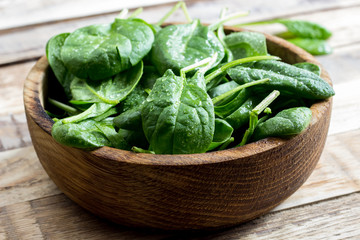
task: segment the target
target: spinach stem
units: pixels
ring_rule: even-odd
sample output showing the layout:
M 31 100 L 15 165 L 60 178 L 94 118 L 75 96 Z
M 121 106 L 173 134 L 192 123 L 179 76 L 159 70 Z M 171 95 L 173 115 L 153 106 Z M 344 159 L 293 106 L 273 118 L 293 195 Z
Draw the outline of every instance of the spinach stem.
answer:
M 283 20 L 281 19 L 275 19 L 271 20 L 261 21 L 253 22 L 243 23 L 234 25 L 235 27 L 250 26 L 259 25 L 268 24 L 279 23 Z
M 217 35 L 219 40 L 224 47 L 226 47 L 226 43 L 224 41 L 225 35 L 223 26 L 222 24 L 218 27 L 217 31 Z M 227 8 L 223 8 L 221 11 L 220 15 L 220 19 L 223 19 L 224 18 L 226 13 L 228 9 Z
M 227 147 L 230 143 L 234 142 L 234 137 L 232 137 L 230 138 L 220 146 L 218 150 L 224 150 L 226 147 L 227 149 Z
M 77 115 L 62 119 L 61 121 L 64 123 L 69 123 L 76 122 L 80 121 L 84 119 L 90 114 L 91 114 L 96 107 L 96 105 L 95 103 L 91 105 L 88 109 L 81 113 Z
M 189 13 L 186 5 L 185 2 L 179 2 L 181 3 L 181 7 L 186 18 L 189 23 L 191 23 L 193 21 Z
M 227 63 L 219 68 L 213 72 L 205 76 L 206 84 L 216 77 L 222 74 L 228 69 L 240 64 L 250 62 L 264 60 L 280 60 L 280 58 L 275 56 L 270 56 L 265 55 L 261 56 L 258 56 L 243 58 L 235 60 L 231 62 Z
M 144 8 L 138 8 L 133 12 L 132 13 L 128 18 L 128 19 L 135 18 L 140 14 L 142 13 L 143 9 Z
M 193 64 L 188 66 L 181 69 L 180 70 L 180 77 L 182 77 L 185 81 L 186 77 L 186 73 L 195 69 L 198 67 L 204 66 L 205 65 L 211 62 L 214 56 L 213 57 L 209 57 Z
M 236 12 L 227 16 L 223 18 L 221 18 L 216 22 L 208 26 L 208 29 L 211 31 L 215 31 L 220 26 L 226 22 L 227 22 L 234 19 L 241 17 L 246 16 L 250 13 L 249 12 L 239 11 L 241 12 Z
M 155 154 L 155 152 L 148 150 L 143 149 L 135 146 L 134 145 L 131 149 L 133 152 L 138 153 L 146 153 Z
M 216 51 L 211 58 L 211 59 L 206 65 L 206 66 L 200 69 L 199 72 L 205 74 L 213 65 L 216 61 L 218 56 L 218 54 Z
M 280 94 L 281 93 L 277 90 L 275 90 L 272 92 L 263 100 L 250 112 L 249 127 L 245 132 L 245 133 L 242 140 L 238 146 L 242 146 L 246 144 L 252 135 L 259 121 L 258 118 L 259 114 L 267 108 Z
M 181 7 L 187 20 L 189 23 L 192 22 L 192 19 L 189 14 L 186 6 L 185 2 L 181 1 L 174 6 L 173 7 L 169 12 L 158 21 L 155 25 L 159 26 L 163 24 L 179 7 Z
M 218 27 L 217 32 L 217 36 L 220 42 L 223 46 L 225 51 L 225 54 L 227 58 L 227 62 L 231 62 L 233 60 L 233 56 L 231 51 L 229 49 L 227 45 L 224 40 L 226 35 L 225 34 L 223 24 L 222 24 Z M 221 11 L 220 15 L 220 19 L 222 19 L 224 18 L 226 13 L 228 9 L 227 8 L 223 8 Z
M 119 19 L 125 19 L 128 13 L 128 9 L 124 8 L 126 9 L 124 9 L 120 12 L 116 18 Z
M 274 90 L 251 111 L 258 115 L 268 107 L 280 94 L 281 93 L 277 90 Z
M 105 119 L 110 116 L 118 113 L 119 112 L 117 108 L 113 107 L 114 108 L 111 108 L 107 111 L 104 113 L 100 115 L 93 119 L 98 122 L 99 122 Z
M 105 103 L 111 104 L 115 105 L 119 103 L 119 100 L 112 100 L 105 97 L 104 97 L 98 93 L 98 92 L 88 85 L 84 79 L 85 83 L 85 85 L 87 89 L 101 100 Z
M 266 79 L 262 79 L 258 80 L 243 84 L 237 87 L 232 89 L 232 90 L 226 92 L 212 99 L 213 104 L 215 104 L 220 101 L 233 94 L 243 89 L 256 85 L 262 84 L 267 82 L 271 79 L 267 78 L 264 78 Z
M 75 115 L 79 113 L 79 111 L 75 108 L 72 107 L 68 105 L 58 101 L 51 98 L 48 98 L 48 102 L 58 108 L 63 110 L 71 115 Z
M 249 128 L 246 130 L 242 139 L 242 140 L 238 146 L 244 146 L 248 141 L 248 140 L 252 135 L 258 122 L 258 115 L 251 111 L 250 114 L 249 124 Z

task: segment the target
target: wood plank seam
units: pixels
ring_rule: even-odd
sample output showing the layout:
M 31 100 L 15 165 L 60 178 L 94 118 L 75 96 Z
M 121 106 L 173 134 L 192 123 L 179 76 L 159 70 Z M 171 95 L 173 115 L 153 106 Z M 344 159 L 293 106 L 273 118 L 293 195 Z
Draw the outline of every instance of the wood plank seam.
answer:
M 310 10 L 310 9 L 293 13 L 289 14 L 277 15 L 279 16 L 269 18 L 259 19 L 259 21 L 268 21 L 280 18 L 293 18 L 301 15 L 302 16 L 310 15 L 315 13 L 328 12 L 341 10 L 350 8 L 359 7 L 360 7 L 360 4 L 351 4 L 353 5 L 337 6 L 333 6 L 321 9 L 314 9 Z M 0 32 L 1 34 L 1 30 Z

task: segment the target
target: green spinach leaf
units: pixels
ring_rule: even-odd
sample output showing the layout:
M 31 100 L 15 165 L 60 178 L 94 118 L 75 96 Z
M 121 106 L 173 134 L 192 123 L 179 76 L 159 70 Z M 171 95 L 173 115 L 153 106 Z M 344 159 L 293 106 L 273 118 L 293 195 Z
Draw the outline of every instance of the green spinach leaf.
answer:
M 233 131 L 233 129 L 229 123 L 222 119 L 216 118 L 215 121 L 215 129 L 213 139 L 207 151 L 210 151 L 215 149 L 226 142 L 231 138 Z
M 178 74 L 182 68 L 186 67 L 206 58 L 210 57 L 217 53 L 217 59 L 214 65 L 215 66 L 220 63 L 224 56 L 224 48 L 213 32 L 208 29 L 208 27 L 201 25 L 199 20 L 194 20 L 191 24 L 173 25 L 168 26 L 159 31 L 156 36 L 153 48 L 151 52 L 151 60 L 158 70 L 162 75 L 168 68 Z
M 321 75 L 321 68 L 317 65 L 312 63 L 306 62 L 300 62 L 302 63 L 297 63 L 292 65 L 295 66 L 299 68 L 307 70 L 319 76 Z
M 61 57 L 66 67 L 77 77 L 83 79 L 99 80 L 108 78 L 139 63 L 142 59 L 151 49 L 154 38 L 153 30 L 144 21 L 137 19 L 116 19 L 113 24 L 93 25 L 77 29 L 67 37 L 61 50 Z
M 271 79 L 268 83 L 257 86 L 256 88 L 260 88 L 266 90 L 275 90 L 277 89 L 283 92 L 310 99 L 325 99 L 335 95 L 333 88 L 324 80 L 317 75 L 311 72 L 286 63 L 270 60 L 272 61 L 261 61 L 252 63 L 250 67 L 245 67 L 239 66 L 228 70 L 229 77 L 239 84 L 242 84 L 265 78 Z
M 46 49 L 46 55 L 50 66 L 53 71 L 55 76 L 63 88 L 68 99 L 71 99 L 72 95 L 71 96 L 70 84 L 74 77 L 74 75 L 68 71 L 68 70 L 65 66 L 61 58 L 61 49 L 66 39 L 69 35 L 71 33 L 63 33 L 53 37 L 47 42 Z
M 157 80 L 149 96 L 144 104 L 141 112 L 143 129 L 152 149 L 158 154 L 173 154 L 196 153 L 205 152 L 211 143 L 213 138 L 214 128 L 214 113 L 212 101 L 205 90 L 196 85 L 186 84 L 186 79 L 176 76 L 171 70 L 167 70 L 163 76 Z
M 308 21 L 301 20 L 279 19 L 278 20 L 274 20 L 273 22 L 277 22 L 282 24 L 286 27 L 289 32 L 298 37 L 304 38 L 317 39 L 321 39 L 325 40 L 329 38 L 332 34 L 329 30 L 322 26 L 316 23 Z
M 52 135 L 56 141 L 62 144 L 73 147 L 82 148 L 93 148 L 105 146 L 111 146 L 111 143 L 106 137 L 103 133 L 96 125 L 96 121 L 90 119 L 88 120 L 82 121 L 78 123 L 68 123 L 66 124 L 62 121 L 58 121 L 53 125 L 52 130 Z
M 263 34 L 254 32 L 235 32 L 228 35 L 224 38 L 225 43 L 232 53 L 233 59 L 238 59 L 248 57 L 264 55 L 268 55 L 265 36 Z
M 143 70 L 143 65 L 141 61 L 138 64 L 131 68 L 114 76 L 114 77 L 98 82 L 77 78 L 74 79 L 71 84 L 71 91 L 73 98 L 71 102 L 80 101 L 88 103 L 97 102 L 101 102 L 116 105 L 126 97 L 135 87 L 138 83 L 141 77 Z
M 256 128 L 253 135 L 253 140 L 256 141 L 268 137 L 285 137 L 290 136 L 301 133 L 310 124 L 312 113 L 310 109 L 306 107 L 295 107 L 297 108 L 292 108 L 284 110 L 280 112 L 272 118 L 269 119 L 264 122 L 259 124 Z
M 332 53 L 332 49 L 328 42 L 324 40 L 320 39 L 314 39 L 296 38 L 291 38 L 293 39 L 288 39 L 286 40 L 314 55 L 323 55 Z

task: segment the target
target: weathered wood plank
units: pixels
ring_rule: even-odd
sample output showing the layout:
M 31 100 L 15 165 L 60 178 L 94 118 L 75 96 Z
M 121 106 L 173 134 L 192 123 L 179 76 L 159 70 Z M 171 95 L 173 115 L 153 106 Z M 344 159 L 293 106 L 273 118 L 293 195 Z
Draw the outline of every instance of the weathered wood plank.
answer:
M 25 114 L 23 112 L 17 113 L 10 112 L 9 114 L 0 115 L 0 152 L 21 147 L 30 146 L 31 142 L 30 136 L 28 130 Z
M 0 69 L 0 141 L 0 152 L 7 150 L 31 145 L 31 141 L 27 126 L 26 120 L 24 112 L 22 92 L 24 81 L 34 62 L 28 62 L 26 63 L 2 67 Z
M 360 64 L 360 45 L 360 43 L 349 45 L 348 46 L 338 47 L 335 48 L 333 53 L 329 55 L 323 56 L 318 56 L 317 59 L 328 72 L 332 80 L 335 85 L 340 84 L 346 83 L 360 78 L 360 72 L 359 68 Z
M 349 131 L 360 128 L 360 122 L 358 119 L 360 118 L 360 114 L 359 95 L 358 91 L 360 88 L 360 82 L 355 80 L 350 82 L 335 85 L 334 87 L 336 94 L 334 98 L 333 107 L 332 117 L 329 130 L 329 134 L 334 134 Z
M 325 239 L 329 240 L 338 239 L 360 239 L 360 230 L 357 223 L 360 222 L 360 193 L 356 193 L 336 199 L 325 201 L 302 207 L 295 208 L 290 210 L 273 213 L 271 213 L 247 223 L 234 228 L 213 234 L 201 234 L 197 239 L 206 239 L 210 238 L 215 240 L 230 239 L 294 239 Z
M 324 199 L 345 195 L 351 193 L 360 191 L 360 178 L 359 174 L 360 164 L 360 152 L 357 147 L 360 146 L 360 130 L 350 132 L 328 136 L 324 151 L 315 170 L 302 187 L 289 198 L 272 211 L 276 211 L 323 200 Z
M 42 167 L 32 146 L 28 147 L 11 150 L 0 152 L 0 207 L 11 204 L 30 200 L 60 193 L 59 191 L 53 182 L 49 178 Z
M 69 0 L 54 0 L 50 2 L 43 0 L 39 0 L 30 2 L 25 0 L 19 0 L 17 1 L 8 1 L 0 2 L 0 31 L 3 30 L 50 22 L 103 14 L 118 12 L 125 8 L 130 8 L 144 7 L 154 5 L 158 5 L 177 1 L 175 0 L 158 0 L 148 1 L 144 0 L 128 1 L 104 0 L 100 3 L 94 0 L 81 0 L 76 2 Z M 196 12 L 197 16 L 209 17 L 208 11 L 203 11 L 204 8 L 216 10 L 213 12 L 218 14 L 218 10 L 225 5 L 232 9 L 241 6 L 245 10 L 254 10 L 262 13 L 266 15 L 280 14 L 292 15 L 307 10 L 319 10 L 327 8 L 345 7 L 360 3 L 358 0 L 335 0 L 329 1 L 325 4 L 322 0 L 317 0 L 310 2 L 302 0 L 292 1 L 280 0 L 272 1 L 272 4 L 265 4 L 262 0 L 248 1 L 244 0 L 232 1 L 212 1 L 210 7 L 207 1 L 193 0 L 187 0 L 187 5 L 196 4 L 197 11 L 190 9 L 191 12 Z
M 39 224 L 37 222 L 36 217 L 30 202 L 14 204 L 5 208 L 1 208 L 0 219 L 0 239 L 42 239 L 43 237 Z
M 360 1 L 349 0 L 345 1 L 334 0 L 325 2 L 320 0 L 314 1 L 296 0 L 298 1 L 277 0 L 278 5 L 272 2 L 268 4 L 260 0 L 252 1 L 247 1 L 243 0 L 234 2 L 230 0 L 222 1 L 218 0 L 210 3 L 205 1 L 189 1 L 189 11 L 192 16 L 199 18 L 204 22 L 214 22 L 218 17 L 220 9 L 227 5 L 231 11 L 240 10 L 250 10 L 252 15 L 239 21 L 248 21 L 272 18 L 297 14 L 297 18 L 308 20 L 314 20 L 328 27 L 335 32 L 331 42 L 334 46 L 352 43 L 358 41 L 359 34 L 357 30 L 360 24 L 360 18 L 357 14 L 360 9 L 358 5 Z M 53 22 L 45 25 L 41 25 L 0 32 L 0 64 L 10 63 L 24 60 L 37 58 L 45 53 L 45 45 L 49 38 L 57 34 L 64 32 L 70 32 L 77 28 L 91 24 L 111 22 L 117 14 L 110 14 L 60 22 Z M 169 10 L 170 6 L 147 7 L 141 15 L 141 17 L 150 22 L 156 22 Z M 169 18 L 169 21 L 186 21 L 183 15 L 180 11 Z M 311 14 L 303 14 L 314 9 L 333 9 L 330 11 L 322 11 Z M 348 23 L 348 16 L 353 18 L 351 27 Z M 333 24 L 334 19 L 333 15 L 339 16 L 336 19 L 336 24 Z M 266 27 L 262 27 L 259 30 L 269 31 Z M 343 9 L 337 9 L 337 7 L 346 7 Z M 347 6 L 355 6 L 350 8 Z M 271 27 L 269 32 L 272 32 Z
M 247 223 L 227 229 L 208 232 L 166 232 L 150 230 L 128 228 L 110 223 L 96 217 L 77 206 L 62 194 L 7 206 L 0 208 L 0 236 L 9 239 L 25 239 L 37 237 L 48 239 L 211 239 L 310 239 L 356 239 L 360 237 L 360 230 L 355 223 L 360 221 L 360 193 L 355 193 L 350 195 L 305 206 L 268 214 Z
M 128 1 L 104 0 L 100 2 L 96 0 L 80 0 L 76 1 L 66 0 L 54 0 L 50 2 L 43 0 L 31 1 L 20 0 L 16 1 L 6 1 L 0 2 L 0 30 L 8 29 L 36 24 L 53 21 L 58 21 L 73 18 L 78 18 L 93 15 L 97 15 L 112 12 L 110 13 L 118 12 L 125 8 L 134 8 L 167 3 L 177 1 L 175 0 L 154 0 L 150 1 L 142 0 Z

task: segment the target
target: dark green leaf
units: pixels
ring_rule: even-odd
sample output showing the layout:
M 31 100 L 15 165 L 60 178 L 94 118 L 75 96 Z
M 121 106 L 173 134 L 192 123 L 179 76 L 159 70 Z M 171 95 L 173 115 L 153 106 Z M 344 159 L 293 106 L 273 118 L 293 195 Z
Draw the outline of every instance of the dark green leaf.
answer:
M 233 129 L 229 123 L 228 123 L 224 120 L 216 118 L 215 121 L 215 129 L 213 138 L 212 142 L 207 150 L 208 151 L 209 151 L 213 150 L 229 140 L 230 139 L 233 132 Z
M 153 30 L 147 24 L 140 20 L 136 19 L 116 19 L 113 24 L 93 25 L 77 29 L 67 37 L 61 51 L 61 56 L 65 65 L 73 74 L 82 79 L 87 79 L 98 80 L 108 78 L 139 63 L 141 60 L 151 49 L 154 38 Z
M 52 131 L 52 135 L 56 141 L 62 144 L 73 147 L 82 148 L 92 148 L 106 146 L 111 146 L 110 142 L 102 132 L 96 126 L 97 121 L 91 120 L 87 120 L 77 123 L 69 123 L 65 124 L 61 121 L 56 122 L 53 126 Z
M 252 32 L 235 32 L 225 36 L 224 40 L 227 46 L 231 51 L 234 59 L 238 59 L 248 57 L 254 56 L 267 55 L 266 39 L 264 35 L 260 33 Z
M 223 104 L 221 104 L 214 106 L 214 110 L 216 115 L 222 118 L 225 118 L 241 107 L 244 102 L 248 99 L 250 95 L 250 91 L 247 89 L 245 89 L 235 94 L 236 96 L 230 101 Z
M 178 77 L 169 69 L 163 76 L 157 80 L 149 96 L 144 104 L 141 112 L 144 132 L 151 146 L 155 153 L 162 154 L 170 153 L 170 154 L 196 153 L 205 152 L 208 148 L 212 141 L 214 130 L 214 113 L 212 101 L 205 91 L 196 85 L 187 85 L 185 79 Z
M 216 53 L 218 54 L 217 59 L 214 65 L 218 65 L 224 56 L 224 48 L 213 32 L 209 30 L 207 26 L 202 26 L 197 19 L 190 24 L 176 25 L 171 25 L 164 28 L 157 33 L 153 48 L 151 52 L 151 60 L 161 74 L 162 74 L 168 69 L 172 69 L 177 74 L 179 74 L 180 69 L 193 64 L 199 61 L 212 56 Z
M 71 33 L 63 33 L 53 37 L 47 42 L 46 49 L 46 54 L 49 64 L 54 72 L 55 76 L 63 88 L 68 99 L 71 99 L 70 84 L 74 77 L 74 75 L 68 71 L 63 62 L 61 58 L 61 49 L 66 39 L 70 34 Z
M 217 86 L 213 88 L 208 91 L 209 96 L 212 98 L 219 96 L 239 86 L 235 81 L 231 81 L 224 83 Z
M 71 89 L 73 100 L 85 102 L 102 102 L 115 105 L 124 99 L 135 87 L 138 83 L 141 77 L 143 69 L 143 64 L 141 62 L 133 67 L 110 78 L 98 82 L 77 78 L 74 79 L 71 84 Z
M 118 116 L 114 118 L 113 123 L 115 127 L 119 129 L 118 132 L 122 137 L 122 138 L 126 140 L 129 146 L 138 146 L 144 148 L 148 147 L 148 143 L 143 131 L 141 113 L 141 109 L 142 105 L 139 105 L 126 111 L 122 113 Z
M 263 97 L 259 96 L 252 95 L 242 104 L 234 111 L 229 115 L 225 117 L 225 120 L 236 130 L 244 126 L 249 122 L 250 112 L 253 109 L 259 104 Z
M 280 112 L 275 116 L 258 125 L 255 130 L 252 138 L 256 141 L 268 137 L 283 137 L 290 136 L 301 133 L 309 125 L 311 120 L 312 114 L 310 109 L 305 107 L 298 107 L 296 108 L 292 108 L 284 110 Z
M 329 30 L 322 26 L 316 23 L 307 21 L 299 20 L 280 19 L 278 20 L 274 20 L 282 24 L 287 28 L 289 32 L 298 37 L 305 38 L 317 39 L 321 39 L 325 40 L 329 38 L 332 34 Z
M 311 72 L 286 63 L 270 60 L 272 61 L 261 61 L 253 63 L 250 67 L 243 67 L 239 66 L 228 70 L 228 73 L 231 78 L 239 84 L 242 84 L 265 78 L 271 79 L 268 83 L 253 87 L 257 89 L 272 90 L 276 89 L 282 91 L 280 92 L 289 93 L 301 97 L 312 99 L 325 99 L 334 95 L 334 91 L 328 83 L 317 75 Z
M 307 70 L 319 76 L 320 76 L 321 72 L 321 68 L 319 66 L 312 63 L 306 62 L 300 62 L 302 63 L 297 63 L 293 65 L 299 68 Z
M 295 38 L 286 40 L 314 55 L 324 55 L 332 53 L 332 49 L 328 42 L 324 40 L 318 39 Z
M 94 103 L 87 109 L 79 114 L 69 117 L 62 119 L 61 121 L 65 123 L 71 123 L 83 121 L 83 120 L 97 117 L 102 115 L 114 106 L 112 104 L 100 103 Z

